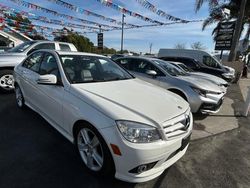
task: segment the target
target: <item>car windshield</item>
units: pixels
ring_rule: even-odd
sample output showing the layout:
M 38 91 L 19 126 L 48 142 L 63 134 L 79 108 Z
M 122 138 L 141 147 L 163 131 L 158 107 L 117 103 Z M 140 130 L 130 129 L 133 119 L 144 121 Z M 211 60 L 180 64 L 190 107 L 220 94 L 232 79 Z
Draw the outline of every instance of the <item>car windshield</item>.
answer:
M 217 68 L 221 68 L 221 66 L 219 62 L 217 60 L 210 56 L 203 56 L 203 63 L 209 67 Z
M 193 70 L 182 63 L 178 64 L 178 66 L 182 68 L 184 71 L 189 72 L 193 72 Z
M 27 49 L 36 42 L 34 41 L 27 41 L 29 42 L 25 42 L 7 51 L 12 52 L 20 53 L 23 52 Z
M 152 60 L 157 64 L 169 74 L 172 76 L 183 76 L 187 75 L 187 71 L 186 73 L 183 69 L 182 71 L 181 69 L 176 67 L 165 61 L 157 60 Z
M 121 80 L 132 79 L 133 77 L 127 72 L 119 66 L 112 61 L 107 58 L 103 57 L 94 56 L 78 55 L 60 55 L 61 61 L 66 75 L 70 83 L 74 84 L 79 83 L 101 82 L 112 81 Z

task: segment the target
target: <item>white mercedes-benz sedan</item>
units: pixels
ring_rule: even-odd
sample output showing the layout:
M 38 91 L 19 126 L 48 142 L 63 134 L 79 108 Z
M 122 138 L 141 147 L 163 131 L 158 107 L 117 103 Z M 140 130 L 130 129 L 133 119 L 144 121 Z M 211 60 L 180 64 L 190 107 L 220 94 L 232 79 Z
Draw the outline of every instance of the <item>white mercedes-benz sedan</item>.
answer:
M 193 124 L 193 120 L 188 103 L 175 94 L 135 78 L 117 64 L 105 57 L 93 54 L 74 52 L 65 52 L 45 50 L 41 50 L 33 53 L 20 64 L 15 67 L 15 89 L 17 105 L 21 108 L 27 106 L 37 112 L 70 141 L 76 145 L 86 170 L 98 175 L 112 175 L 121 180 L 129 182 L 142 182 L 150 180 L 160 175 L 167 168 L 183 156 L 188 147 Z

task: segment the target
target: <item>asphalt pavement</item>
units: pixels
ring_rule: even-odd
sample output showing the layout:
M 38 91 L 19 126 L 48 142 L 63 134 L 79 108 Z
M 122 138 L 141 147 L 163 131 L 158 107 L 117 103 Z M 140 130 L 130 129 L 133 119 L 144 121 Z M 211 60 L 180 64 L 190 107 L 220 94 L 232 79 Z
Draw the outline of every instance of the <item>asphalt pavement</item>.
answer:
M 64 188 L 95 188 L 104 187 L 115 188 L 119 187 L 134 188 L 155 188 L 162 187 L 166 188 L 185 187 L 202 187 L 209 188 L 222 187 L 229 188 L 242 187 L 250 188 L 250 118 L 237 117 L 237 120 L 239 128 L 205 138 L 192 141 L 185 156 L 159 177 L 151 181 L 140 184 L 130 184 L 111 178 L 107 179 L 93 176 L 85 171 L 82 165 L 82 162 L 75 148 L 72 144 L 53 128 L 41 117 L 30 109 L 21 110 L 16 107 L 14 94 L 6 95 L 0 95 L 0 188 L 27 188 L 31 187 L 42 188 L 53 188 L 57 187 Z M 235 93 L 231 92 L 230 97 L 235 98 L 242 98 L 236 88 Z M 200 120 L 200 117 L 195 118 Z M 221 117 L 222 119 L 227 117 Z

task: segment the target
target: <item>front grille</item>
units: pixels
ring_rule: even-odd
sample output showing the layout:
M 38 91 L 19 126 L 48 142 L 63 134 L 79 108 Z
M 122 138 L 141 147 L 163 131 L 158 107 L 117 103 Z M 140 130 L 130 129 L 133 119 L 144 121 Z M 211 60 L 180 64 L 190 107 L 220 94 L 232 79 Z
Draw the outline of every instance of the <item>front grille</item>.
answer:
M 202 104 L 201 108 L 202 110 L 206 110 L 217 111 L 221 106 L 223 102 L 223 99 L 221 99 L 217 104 L 205 103 Z
M 166 135 L 167 139 L 172 139 L 176 137 L 180 136 L 186 133 L 187 133 L 189 127 L 191 122 L 191 119 L 189 115 L 185 114 L 183 114 L 183 115 L 166 122 L 163 123 L 163 127 L 165 135 Z

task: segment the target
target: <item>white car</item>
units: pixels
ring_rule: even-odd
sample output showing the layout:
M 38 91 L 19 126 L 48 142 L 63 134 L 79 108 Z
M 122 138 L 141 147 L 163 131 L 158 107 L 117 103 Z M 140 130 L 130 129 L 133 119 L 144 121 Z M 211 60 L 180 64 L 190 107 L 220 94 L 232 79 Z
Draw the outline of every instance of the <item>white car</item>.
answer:
M 15 89 L 17 105 L 22 108 L 26 105 L 37 112 L 70 141 L 76 144 L 86 169 L 93 173 L 103 175 L 110 174 L 121 180 L 129 182 L 142 182 L 150 180 L 160 175 L 167 168 L 183 156 L 187 149 L 193 124 L 193 120 L 188 103 L 176 95 L 172 93 L 135 78 L 126 71 L 104 56 L 75 52 L 64 52 L 45 50 L 41 50 L 33 53 L 20 64 L 15 67 Z

